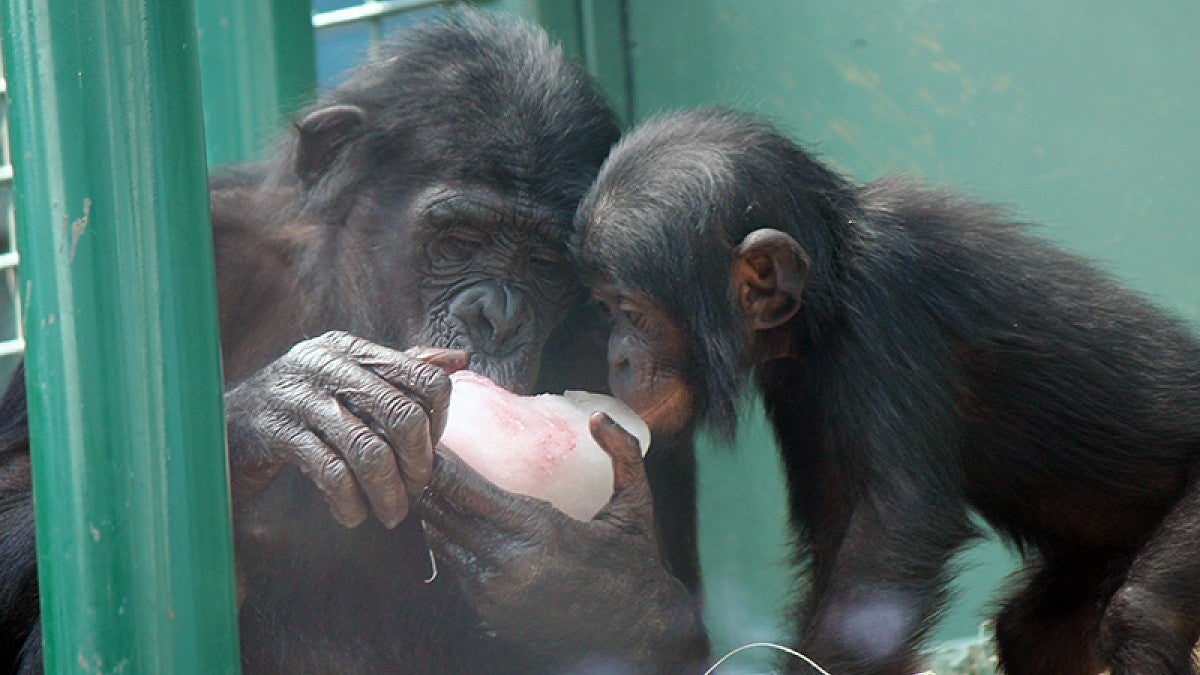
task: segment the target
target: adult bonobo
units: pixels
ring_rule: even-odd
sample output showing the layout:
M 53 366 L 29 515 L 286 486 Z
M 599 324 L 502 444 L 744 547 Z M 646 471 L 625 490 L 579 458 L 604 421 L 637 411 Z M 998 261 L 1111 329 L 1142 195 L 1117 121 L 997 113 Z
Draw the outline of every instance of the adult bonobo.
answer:
M 689 429 L 697 417 L 730 433 L 739 393 L 751 381 L 761 390 L 783 454 L 793 522 L 808 555 L 811 585 L 800 612 L 800 649 L 831 672 L 908 674 L 919 670 L 916 652 L 945 598 L 951 556 L 979 533 L 969 514 L 976 510 L 1026 556 L 1027 572 L 999 613 L 996 627 L 1001 663 L 1008 674 L 1193 673 L 1192 648 L 1200 634 L 1200 341 L 1182 325 L 1081 259 L 1032 236 L 995 209 L 893 178 L 858 186 L 827 169 L 760 120 L 712 110 L 659 119 L 629 134 L 613 152 L 580 209 L 581 262 L 597 296 L 611 308 L 610 386 L 659 430 Z
M 431 477 L 434 445 L 444 423 L 449 384 L 443 369 L 470 367 L 517 391 L 535 390 L 540 376 L 595 389 L 585 375 L 604 371 L 572 356 L 603 342 L 603 326 L 591 331 L 567 247 L 573 211 L 618 133 L 613 116 L 585 74 L 534 28 L 466 12 L 449 21 L 413 29 L 396 39 L 304 114 L 274 158 L 214 181 L 212 200 L 223 347 L 229 390 L 226 397 L 239 584 L 243 667 L 248 672 L 524 672 L 559 670 L 592 658 L 663 668 L 704 657 L 705 643 L 689 592 L 660 562 L 644 482 L 626 436 L 600 423 L 595 434 L 618 459 L 620 493 L 603 517 L 589 523 L 567 523 L 548 505 L 499 492 L 447 458 L 428 503 L 471 514 L 471 530 L 438 529 L 437 545 L 505 555 L 506 567 L 449 565 L 429 584 L 430 559 L 419 519 L 405 516 Z M 9 667 L 41 668 L 23 394 L 19 379 L 9 391 L 0 428 L 0 643 Z M 514 529 L 510 515 L 520 509 L 524 529 Z M 676 556 L 684 572 L 692 555 Z

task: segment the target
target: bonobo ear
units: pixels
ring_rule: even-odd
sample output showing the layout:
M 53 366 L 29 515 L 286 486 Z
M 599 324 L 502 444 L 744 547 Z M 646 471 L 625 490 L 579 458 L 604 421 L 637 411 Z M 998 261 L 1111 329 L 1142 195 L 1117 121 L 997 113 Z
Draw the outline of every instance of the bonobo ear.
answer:
M 366 114 L 361 108 L 351 105 L 332 105 L 312 112 L 296 125 L 298 136 L 294 166 L 295 173 L 305 184 L 315 183 L 332 163 L 345 144 L 360 133 L 366 122 Z
M 766 228 L 752 231 L 735 249 L 731 281 L 739 307 L 749 322 L 752 330 L 759 331 L 775 328 L 789 321 L 800 308 L 802 292 L 810 270 L 810 260 L 807 254 L 792 237 L 779 230 Z

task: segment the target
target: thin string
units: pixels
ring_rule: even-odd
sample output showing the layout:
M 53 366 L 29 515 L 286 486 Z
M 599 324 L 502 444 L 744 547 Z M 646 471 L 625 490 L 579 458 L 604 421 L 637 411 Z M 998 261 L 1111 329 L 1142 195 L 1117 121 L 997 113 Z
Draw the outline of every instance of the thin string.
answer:
M 810 658 L 799 652 L 785 646 L 773 643 L 765 642 L 755 642 L 738 647 L 725 655 L 710 667 L 703 675 L 711 675 L 730 658 L 743 651 L 753 648 L 765 647 L 784 652 L 792 656 L 800 659 L 823 675 L 832 675 L 820 666 Z
M 703 675 L 711 675 L 730 658 L 743 651 L 753 648 L 765 647 L 784 652 L 796 658 L 800 659 L 823 675 L 833 675 L 828 671 L 824 669 L 810 658 L 797 651 L 782 645 L 766 642 L 756 642 L 741 646 L 727 653 L 707 670 Z M 937 675 L 932 671 L 926 670 L 913 675 Z
M 427 546 L 427 550 L 429 558 L 431 574 L 428 578 L 423 580 L 423 584 L 431 584 L 438 576 L 438 568 L 435 555 L 431 548 Z M 420 522 L 423 532 L 427 535 L 428 533 L 427 526 L 423 518 Z

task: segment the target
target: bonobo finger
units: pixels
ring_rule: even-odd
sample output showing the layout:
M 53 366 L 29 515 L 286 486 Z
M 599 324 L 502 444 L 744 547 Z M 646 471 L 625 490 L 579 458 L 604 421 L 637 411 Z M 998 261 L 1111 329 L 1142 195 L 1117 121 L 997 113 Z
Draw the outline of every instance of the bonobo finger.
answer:
M 407 359 L 400 363 L 391 364 L 388 370 L 380 374 L 396 386 L 410 394 L 414 399 L 420 403 L 428 417 L 429 433 L 432 440 L 436 442 L 444 432 L 448 416 L 452 385 L 447 373 L 437 366 L 418 359 Z
M 415 497 L 421 493 L 430 483 L 433 466 L 434 444 L 430 429 L 430 421 L 426 412 L 414 403 L 408 402 L 389 431 L 389 441 L 393 448 L 408 495 Z
M 420 347 L 402 352 L 342 333 L 329 334 L 331 343 L 361 366 L 370 370 L 396 388 L 408 394 L 424 409 L 429 418 L 429 429 L 433 440 L 439 439 L 445 427 L 452 386 L 447 374 L 466 367 L 468 355 L 460 350 Z
M 646 480 L 645 470 L 638 440 L 603 412 L 594 412 L 589 419 L 589 429 L 593 437 L 604 451 L 611 456 L 613 467 L 613 491 L 618 492 L 628 485 Z
M 329 331 L 314 339 L 327 349 L 351 359 L 363 367 L 372 370 L 385 379 L 399 386 L 419 385 L 424 377 L 418 370 L 414 376 L 413 364 L 431 365 L 446 374 L 462 369 L 468 364 L 469 355 L 461 350 L 430 347 L 418 347 L 403 351 L 375 343 L 342 331 Z
M 487 522 L 488 528 L 519 534 L 534 532 L 543 527 L 545 519 L 557 515 L 568 519 L 547 502 L 510 493 L 496 486 L 451 452 L 439 446 L 434 462 L 434 471 L 428 488 L 419 502 L 424 505 L 436 504 L 438 511 L 432 518 L 454 518 L 461 522 L 475 517 Z M 447 522 L 442 522 L 444 530 Z
M 345 408 L 333 396 L 322 396 L 305 407 L 303 411 L 305 422 L 335 451 L 340 454 L 380 522 L 388 528 L 395 527 L 408 513 L 408 491 L 391 445 L 373 431 L 363 419 Z
M 395 386 L 373 372 L 347 364 L 340 364 L 329 377 L 329 388 L 336 392 L 335 399 L 347 410 L 368 426 L 378 437 L 383 439 L 394 453 L 399 469 L 397 475 L 404 485 L 384 485 L 380 487 L 392 490 L 402 486 L 408 495 L 416 495 L 428 485 L 432 468 L 433 443 L 428 412 L 416 396 Z M 318 417 L 311 420 L 315 428 L 328 435 L 348 431 L 326 427 L 332 420 Z M 431 366 L 425 365 L 432 373 L 440 372 Z M 448 392 L 449 382 L 443 374 L 446 387 Z
M 352 472 L 342 457 L 327 445 L 315 434 L 308 430 L 301 430 L 288 440 L 296 466 L 321 490 L 335 520 L 347 527 L 356 527 L 366 520 L 369 512 L 367 501 L 357 485 Z
M 605 413 L 595 412 L 589 419 L 589 428 L 595 440 L 612 458 L 614 493 L 608 504 L 592 519 L 609 522 L 622 528 L 649 533 L 653 524 L 653 504 L 638 440 L 622 428 Z
M 403 352 L 406 356 L 437 366 L 448 374 L 461 370 L 467 367 L 469 360 L 469 354 L 465 351 L 456 349 L 429 347 L 413 347 Z

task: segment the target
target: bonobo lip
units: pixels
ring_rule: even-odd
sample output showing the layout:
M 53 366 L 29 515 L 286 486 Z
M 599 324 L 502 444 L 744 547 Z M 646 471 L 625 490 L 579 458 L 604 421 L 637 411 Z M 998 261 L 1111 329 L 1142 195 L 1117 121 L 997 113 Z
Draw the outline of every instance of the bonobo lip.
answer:
M 534 387 L 538 373 L 538 360 L 529 356 L 529 352 L 522 350 L 507 358 L 497 358 L 471 350 L 467 369 L 485 376 L 503 388 L 516 394 L 527 395 Z
M 689 410 L 685 391 L 676 388 L 669 392 L 647 400 L 635 402 L 625 401 L 650 428 L 652 432 L 657 433 L 675 432 L 683 428 L 686 424 L 688 415 L 683 413 Z

